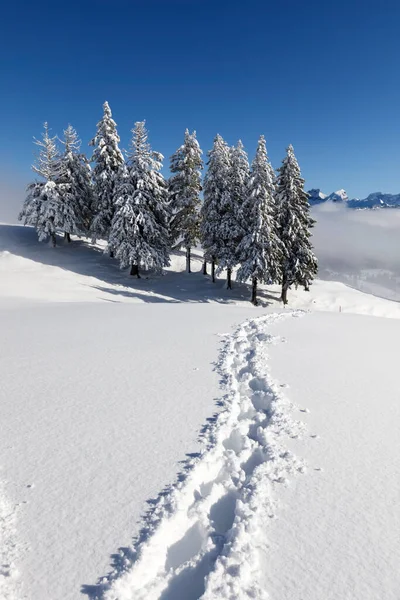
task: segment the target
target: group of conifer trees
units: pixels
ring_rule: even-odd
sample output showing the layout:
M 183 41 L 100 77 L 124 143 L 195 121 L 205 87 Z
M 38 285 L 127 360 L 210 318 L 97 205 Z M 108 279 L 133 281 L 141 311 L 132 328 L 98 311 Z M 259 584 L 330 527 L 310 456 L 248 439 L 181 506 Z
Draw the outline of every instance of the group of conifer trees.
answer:
M 106 101 L 102 118 L 97 125 L 97 132 L 90 144 L 95 148 L 90 162 L 80 150 L 80 142 L 76 132 L 70 125 L 64 132 L 61 151 L 56 136 L 51 137 L 46 123 L 42 139 L 35 142 L 40 148 L 38 159 L 32 170 L 42 178 L 28 185 L 27 197 L 19 217 L 24 224 L 31 225 L 37 229 L 39 240 L 49 239 L 56 246 L 56 232 L 63 232 L 68 243 L 72 234 L 90 236 L 94 243 L 98 239 L 106 240 L 109 254 L 119 261 L 121 268 L 130 268 L 130 273 L 140 278 L 140 269 L 161 269 L 169 265 L 171 249 L 186 249 L 187 272 L 191 272 L 191 249 L 201 243 L 204 253 L 203 273 L 207 274 L 207 263 L 211 266 L 212 282 L 224 270 L 227 275 L 227 288 L 232 288 L 232 274 L 236 270 L 236 281 L 252 281 L 252 303 L 257 304 L 257 283 L 279 283 L 282 287 L 282 301 L 287 304 L 287 290 L 292 285 L 308 288 L 317 271 L 317 263 L 310 240 L 313 221 L 310 215 L 308 197 L 292 145 L 289 149 L 276 176 L 269 161 L 264 136 L 260 137 L 252 166 L 240 140 L 235 147 L 229 147 L 220 135 L 216 136 L 213 147 L 208 153 L 207 169 L 202 187 L 201 172 L 203 168 L 202 153 L 194 132 L 186 131 L 183 143 L 170 159 L 171 176 L 167 181 L 161 173 L 163 156 L 150 148 L 145 122 L 135 122 L 130 149 L 125 157 L 119 147 L 120 138 L 109 106 Z

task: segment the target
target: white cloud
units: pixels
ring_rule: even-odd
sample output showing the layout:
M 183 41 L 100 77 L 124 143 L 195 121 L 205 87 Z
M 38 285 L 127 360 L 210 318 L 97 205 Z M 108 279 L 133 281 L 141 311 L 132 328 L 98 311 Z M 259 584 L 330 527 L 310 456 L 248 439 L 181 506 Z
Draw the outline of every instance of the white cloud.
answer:
M 352 210 L 341 204 L 326 203 L 312 209 L 312 215 L 317 221 L 313 234 L 313 241 L 320 265 L 320 277 L 339 280 L 352 284 L 361 289 L 396 299 L 400 299 L 400 209 Z

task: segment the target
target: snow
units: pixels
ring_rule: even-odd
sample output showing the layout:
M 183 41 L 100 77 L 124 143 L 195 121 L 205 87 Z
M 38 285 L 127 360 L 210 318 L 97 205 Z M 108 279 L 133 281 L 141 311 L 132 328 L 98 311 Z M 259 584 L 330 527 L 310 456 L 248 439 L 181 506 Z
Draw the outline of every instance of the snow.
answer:
M 79 598 L 173 600 L 265 598 L 377 600 L 397 598 L 400 581 L 396 561 L 398 550 L 399 457 L 396 353 L 400 312 L 400 304 L 364 293 L 334 281 L 316 281 L 309 292 L 290 290 L 288 310 L 277 303 L 278 287 L 260 287 L 261 308 L 250 305 L 248 286 L 235 283 L 232 291 L 225 290 L 223 279 L 214 285 L 199 272 L 185 274 L 185 253 L 176 254 L 165 275 L 133 280 L 96 247 L 83 240 L 54 249 L 38 243 L 33 229 L 0 225 L 0 314 L 3 352 L 0 363 L 2 420 L 0 449 L 0 598 L 6 600 L 75 600 Z M 194 253 L 193 270 L 201 271 L 201 255 Z
M 268 547 L 264 552 L 262 571 L 265 575 L 264 583 L 272 598 L 284 598 L 312 600 L 346 598 L 353 600 L 398 599 L 400 587 L 400 572 L 398 568 L 400 517 L 398 509 L 400 497 L 400 442 L 398 431 L 400 412 L 398 397 L 397 339 L 400 334 L 400 322 L 363 316 L 315 313 L 271 327 L 271 333 L 276 331 L 287 340 L 271 348 L 270 367 L 275 379 L 289 385 L 287 395 L 300 407 L 309 409 L 309 414 L 299 413 L 307 425 L 307 434 L 300 440 L 291 440 L 289 448 L 308 463 L 308 475 L 295 480 L 281 493 L 279 519 L 271 522 L 266 535 Z
M 1 464 L 6 496 L 13 507 L 18 505 L 18 542 L 30 547 L 16 560 L 28 599 L 55 600 L 78 598 L 81 585 L 91 585 L 109 570 L 110 555 L 121 546 L 127 546 L 138 529 L 137 522 L 149 500 L 174 479 L 186 452 L 198 452 L 197 433 L 215 409 L 214 399 L 218 394 L 218 380 L 209 364 L 217 355 L 219 333 L 249 316 L 250 310 L 237 307 L 160 303 L 149 302 L 135 305 L 99 304 L 42 305 L 1 311 L 2 344 L 8 351 L 2 356 L 0 372 L 1 381 L 2 433 L 0 442 Z

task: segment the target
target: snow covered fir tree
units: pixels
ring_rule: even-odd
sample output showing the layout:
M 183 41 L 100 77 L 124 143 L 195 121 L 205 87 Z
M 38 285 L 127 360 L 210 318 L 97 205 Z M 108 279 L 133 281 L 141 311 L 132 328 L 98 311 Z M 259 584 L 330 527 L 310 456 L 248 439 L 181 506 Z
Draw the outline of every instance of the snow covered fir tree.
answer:
M 237 266 L 240 261 L 240 255 L 239 250 L 240 244 L 245 234 L 245 221 L 246 215 L 244 211 L 244 204 L 247 197 L 247 189 L 249 173 L 249 165 L 248 158 L 240 139 L 235 147 L 230 148 L 230 163 L 228 177 L 228 189 L 223 193 L 220 206 L 219 241 L 217 275 L 226 270 L 227 277 L 227 289 L 232 289 L 232 275 L 233 269 Z
M 64 230 L 67 241 L 70 242 L 70 234 L 74 233 L 79 235 L 83 235 L 89 232 L 91 221 L 93 198 L 93 191 L 91 179 L 91 171 L 89 163 L 85 155 L 80 152 L 81 143 L 75 130 L 70 124 L 64 132 L 64 152 L 61 158 L 62 170 L 62 175 L 61 180 L 64 185 L 61 188 L 62 209 L 65 215 L 65 221 Z
M 275 175 L 268 158 L 265 139 L 262 135 L 259 140 L 255 157 L 252 163 L 251 170 L 246 189 L 246 198 L 241 209 L 242 221 L 245 228 L 245 233 L 239 245 L 238 252 L 241 262 L 237 275 L 238 282 L 250 280 L 252 284 L 251 302 L 257 306 L 257 287 L 258 283 L 268 284 L 277 282 L 280 277 L 280 269 L 282 250 L 277 231 L 275 196 Z
M 204 198 L 201 210 L 201 241 L 204 253 L 204 266 L 208 260 L 211 264 L 211 273 L 212 281 L 215 282 L 216 263 L 221 253 L 221 218 L 224 204 L 228 201 L 231 161 L 229 147 L 222 137 L 218 134 L 214 140 L 213 148 L 208 153 L 208 169 L 204 179 Z
M 168 230 L 169 214 L 167 188 L 166 183 L 161 173 L 163 155 L 152 150 L 148 142 L 148 135 L 144 122 L 136 122 L 133 132 L 130 155 L 115 188 L 115 213 L 112 221 L 108 245 L 120 263 L 121 268 L 130 267 L 130 274 L 140 277 L 140 268 L 154 268 L 159 271 L 164 267 L 169 265 L 169 235 Z
M 35 140 L 35 144 L 39 147 L 39 154 L 35 163 L 32 168 L 35 173 L 40 176 L 41 180 L 30 183 L 27 188 L 28 193 L 18 218 L 26 225 L 30 225 L 36 228 L 40 242 L 50 239 L 51 246 L 56 247 L 56 230 L 68 230 L 73 217 L 69 208 L 65 204 L 65 185 L 62 181 L 63 173 L 63 164 L 57 144 L 57 136 L 50 137 L 48 124 L 45 123 L 41 140 Z
M 111 110 L 107 101 L 103 106 L 103 116 L 97 125 L 97 131 L 95 137 L 91 140 L 90 145 L 95 147 L 91 160 L 94 164 L 93 172 L 94 192 L 93 218 L 91 226 L 91 235 L 93 240 L 102 239 L 107 239 L 109 235 L 111 224 L 115 210 L 115 189 L 121 168 L 124 162 L 124 158 L 119 146 L 120 139 L 117 132 L 116 122 L 113 120 Z
M 186 251 L 186 271 L 191 273 L 191 249 L 196 246 L 200 239 L 201 171 L 203 167 L 202 152 L 196 137 L 196 132 L 190 133 L 186 128 L 184 142 L 176 152 L 171 156 L 170 170 L 173 175 L 169 180 L 168 185 L 170 209 L 172 213 L 170 224 L 170 231 L 171 243 L 174 248 L 184 247 Z
M 304 179 L 302 179 L 300 169 L 291 144 L 287 149 L 287 154 L 278 171 L 276 193 L 278 230 L 282 248 L 281 275 L 282 290 L 281 299 L 283 303 L 287 304 L 287 293 L 290 285 L 303 286 L 307 291 L 318 270 L 317 260 L 314 254 L 310 239 L 311 235 L 311 229 L 315 222 L 310 215 L 310 206 L 308 200 L 308 195 L 304 190 Z
M 93 243 L 98 243 L 119 261 L 120 266 L 139 278 L 142 270 L 160 271 L 170 264 L 171 249 L 183 248 L 186 253 L 186 272 L 192 272 L 192 250 L 200 244 L 203 252 L 203 273 L 207 276 L 207 263 L 211 263 L 211 280 L 215 284 L 217 275 L 226 274 L 226 288 L 231 289 L 235 272 L 237 282 L 251 282 L 251 303 L 258 305 L 259 285 L 281 284 L 281 301 L 286 304 L 289 287 L 294 286 L 308 290 L 317 272 L 317 262 L 311 243 L 311 231 L 315 221 L 311 217 L 308 196 L 292 146 L 288 147 L 286 156 L 276 176 L 269 160 L 264 137 L 260 135 L 255 155 L 250 168 L 247 154 L 241 141 L 231 148 L 219 133 L 214 139 L 212 148 L 207 154 L 207 168 L 202 189 L 202 152 L 195 132 L 185 131 L 183 143 L 170 158 L 170 176 L 167 181 L 162 174 L 163 155 L 152 150 L 144 121 L 137 121 L 132 132 L 131 146 L 126 161 L 119 147 L 120 139 L 109 106 L 106 101 L 103 106 L 103 117 L 97 125 L 96 135 L 90 143 L 94 147 L 92 171 L 88 158 L 81 152 L 81 143 L 74 128 L 70 124 L 64 131 L 63 141 L 52 135 L 46 122 L 41 140 L 34 140 L 40 152 L 32 169 L 40 178 L 28 185 L 26 198 L 19 217 L 24 224 L 35 227 L 40 241 L 48 240 L 56 247 L 57 234 L 62 234 L 69 243 L 71 234 L 89 237 Z

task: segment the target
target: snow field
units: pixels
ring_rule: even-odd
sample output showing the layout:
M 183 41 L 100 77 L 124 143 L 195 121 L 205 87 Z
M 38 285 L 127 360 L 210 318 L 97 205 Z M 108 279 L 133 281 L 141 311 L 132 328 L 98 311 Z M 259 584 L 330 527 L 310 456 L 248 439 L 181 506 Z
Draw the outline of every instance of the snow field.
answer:
M 270 331 L 286 338 L 287 343 L 274 345 L 270 350 L 269 366 L 275 378 L 288 384 L 286 395 L 307 413 L 297 412 L 307 424 L 307 435 L 287 440 L 290 450 L 307 462 L 307 475 L 292 481 L 291 486 L 280 488 L 278 520 L 271 521 L 265 533 L 268 546 L 262 554 L 261 564 L 264 586 L 275 600 L 310 600 L 397 600 L 400 596 L 400 570 L 398 564 L 400 553 L 400 458 L 398 372 L 397 341 L 400 335 L 400 321 L 365 316 L 325 313 L 312 313 L 303 318 L 271 324 Z
M 139 304 L 85 303 L 31 305 L 0 311 L 3 348 L 0 364 L 1 433 L 0 438 L 0 479 L 6 482 L 3 495 L 11 509 L 17 511 L 16 531 L 9 531 L 15 541 L 15 556 L 4 557 L 2 564 L 14 563 L 19 573 L 18 579 L 28 600 L 76 600 L 82 597 L 81 588 L 88 589 L 110 570 L 111 557 L 121 546 L 128 547 L 140 528 L 139 522 L 148 502 L 178 475 L 186 452 L 199 452 L 198 432 L 215 409 L 215 398 L 219 396 L 218 378 L 211 365 L 218 352 L 218 335 L 252 315 L 253 309 L 235 306 L 143 302 Z
M 356 600 L 397 599 L 398 515 L 398 422 L 396 321 L 353 316 L 350 312 L 399 319 L 400 305 L 353 289 L 341 283 L 316 281 L 308 294 L 301 289 L 289 291 L 289 309 L 282 310 L 275 286 L 259 286 L 263 308 L 249 305 L 249 287 L 238 283 L 228 292 L 222 278 L 214 285 L 201 272 L 201 255 L 194 253 L 193 274 L 184 274 L 185 256 L 177 253 L 165 275 L 133 280 L 97 248 L 80 241 L 53 249 L 38 244 L 35 232 L 28 228 L 0 226 L 0 313 L 3 347 L 0 365 L 1 397 L 0 587 L 0 600 L 77 600 L 82 597 L 124 600 L 128 598 L 174 600 L 265 598 L 267 593 L 277 600 Z M 232 336 L 227 334 L 217 368 L 224 388 L 220 417 L 212 416 L 220 389 L 211 364 L 217 354 L 217 335 L 246 320 Z M 175 479 L 185 450 L 191 452 L 176 485 L 163 487 Z M 203 436 L 205 447 L 195 442 L 203 422 L 209 422 Z M 335 312 L 301 315 L 292 309 Z M 307 467 L 307 477 L 293 477 Z M 112 572 L 106 577 L 112 552 Z M 296 418 L 307 421 L 308 431 Z

